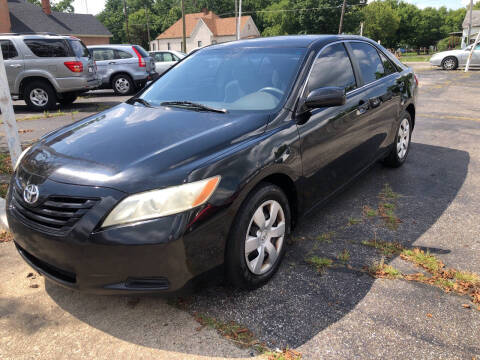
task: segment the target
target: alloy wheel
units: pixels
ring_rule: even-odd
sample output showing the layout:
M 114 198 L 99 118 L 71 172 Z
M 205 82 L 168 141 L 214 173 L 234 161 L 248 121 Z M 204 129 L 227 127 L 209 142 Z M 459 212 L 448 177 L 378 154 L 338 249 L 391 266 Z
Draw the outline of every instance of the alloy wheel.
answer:
M 444 67 L 448 70 L 452 70 L 456 67 L 456 63 L 454 59 L 450 58 L 444 61 Z
M 245 242 L 245 259 L 249 270 L 256 275 L 262 275 L 269 271 L 275 264 L 282 249 L 286 229 L 285 222 L 285 216 L 284 211 L 280 203 L 274 200 L 268 200 L 260 205 L 254 213 L 250 222 L 247 232 Z
M 118 78 L 115 82 L 115 87 L 117 90 L 119 92 L 123 94 L 126 93 L 128 93 L 130 89 L 130 82 L 125 78 Z
M 410 140 L 410 129 L 409 120 L 406 118 L 404 118 L 401 123 L 398 131 L 397 140 L 397 150 L 398 158 L 401 160 L 405 157 L 408 150 L 408 148 Z
M 33 89 L 32 89 L 29 96 L 32 103 L 36 106 L 41 107 L 45 106 L 48 102 L 48 94 L 44 89 L 40 88 L 35 88 Z

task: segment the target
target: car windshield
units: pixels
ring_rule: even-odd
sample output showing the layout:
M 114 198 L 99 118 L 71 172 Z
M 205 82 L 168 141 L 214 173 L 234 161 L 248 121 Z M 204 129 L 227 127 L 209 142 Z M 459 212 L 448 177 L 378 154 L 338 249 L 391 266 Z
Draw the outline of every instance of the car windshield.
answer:
M 140 97 L 152 105 L 157 106 L 170 102 L 192 102 L 217 109 L 250 111 L 257 110 L 273 110 L 282 105 L 287 96 L 298 71 L 306 49 L 288 48 L 229 48 L 225 49 L 210 49 L 197 52 L 184 60 L 164 75 L 145 91 Z

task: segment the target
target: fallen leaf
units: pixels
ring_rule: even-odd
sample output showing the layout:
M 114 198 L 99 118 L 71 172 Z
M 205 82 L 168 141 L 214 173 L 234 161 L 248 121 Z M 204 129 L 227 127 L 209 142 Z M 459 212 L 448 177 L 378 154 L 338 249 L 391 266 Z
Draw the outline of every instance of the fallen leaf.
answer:
M 430 313 L 427 313 L 426 316 L 431 318 L 434 316 Z
M 30 288 L 39 288 L 39 285 L 37 284 L 34 284 L 30 285 Z
M 17 133 L 27 133 L 35 131 L 32 129 L 21 129 L 17 131 L 19 132 Z
M 462 307 L 465 308 L 470 308 L 472 307 L 468 304 L 462 304 Z
M 27 274 L 27 278 L 32 277 L 34 274 L 30 272 L 30 273 Z

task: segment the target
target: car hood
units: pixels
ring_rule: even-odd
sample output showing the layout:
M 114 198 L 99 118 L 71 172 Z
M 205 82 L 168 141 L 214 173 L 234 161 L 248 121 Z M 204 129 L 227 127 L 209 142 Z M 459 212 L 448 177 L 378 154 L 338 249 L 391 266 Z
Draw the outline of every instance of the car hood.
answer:
M 269 118 L 269 114 L 252 114 L 200 112 L 176 108 L 148 108 L 141 105 L 132 105 L 124 103 L 101 113 L 88 117 L 45 136 L 29 151 L 21 163 L 22 169 L 37 176 L 64 183 L 110 187 L 129 193 L 136 192 L 178 184 L 185 180 L 189 173 L 203 163 L 227 150 L 231 146 L 263 133 Z

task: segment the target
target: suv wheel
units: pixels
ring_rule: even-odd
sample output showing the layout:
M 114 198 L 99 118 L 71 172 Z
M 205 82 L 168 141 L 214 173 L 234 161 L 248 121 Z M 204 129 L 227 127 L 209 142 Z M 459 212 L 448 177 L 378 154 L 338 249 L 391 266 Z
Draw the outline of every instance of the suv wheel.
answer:
M 287 238 L 290 231 L 291 216 L 288 200 L 284 193 L 278 186 L 267 183 L 261 183 L 248 197 L 240 209 L 231 230 L 226 256 L 226 268 L 228 277 L 233 286 L 246 289 L 255 289 L 266 283 L 277 271 L 285 252 Z
M 112 87 L 116 95 L 127 95 L 131 94 L 134 90 L 135 86 L 132 80 L 128 75 L 124 74 L 120 74 L 115 76 L 112 81 Z
M 24 99 L 30 109 L 42 111 L 54 109 L 56 107 L 57 97 L 55 92 L 51 85 L 43 81 L 34 81 L 26 85 L 24 92 Z
M 77 98 L 78 97 L 76 93 L 64 93 L 63 95 L 62 93 L 62 98 L 59 98 L 58 101 L 61 105 L 69 105 L 73 103 Z

